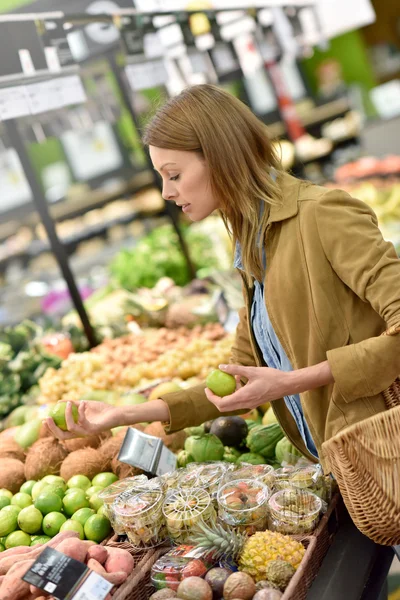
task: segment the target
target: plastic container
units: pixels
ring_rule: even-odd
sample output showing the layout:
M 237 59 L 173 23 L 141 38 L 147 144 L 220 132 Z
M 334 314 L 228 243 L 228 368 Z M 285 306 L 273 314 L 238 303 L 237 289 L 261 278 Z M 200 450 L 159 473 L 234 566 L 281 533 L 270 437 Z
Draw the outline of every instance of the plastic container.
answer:
M 329 477 L 325 477 L 320 466 L 321 465 L 310 465 L 310 466 L 298 468 L 291 474 L 288 481 L 291 486 L 302 489 L 308 489 L 318 496 L 324 501 L 328 503 L 330 502 L 332 494 L 332 481 Z
M 226 526 L 234 529 L 239 532 L 245 532 L 249 534 L 259 531 L 265 530 L 267 522 L 268 500 L 270 496 L 270 489 L 259 480 L 251 479 L 244 479 L 242 480 L 234 480 L 223 485 L 218 492 L 218 513 L 220 521 Z
M 169 535 L 172 542 L 179 545 L 189 543 L 192 537 L 196 532 L 196 525 L 199 523 L 204 523 L 210 526 L 216 521 L 216 513 L 210 496 L 206 490 L 199 488 L 194 488 L 190 489 L 180 489 L 169 492 L 165 500 L 163 508 L 163 512 L 166 522 Z
M 151 582 L 153 586 L 157 591 L 164 588 L 168 588 L 176 591 L 182 579 L 192 576 L 204 577 L 208 570 L 214 566 L 215 562 L 210 551 L 203 550 L 190 545 L 180 545 L 170 551 L 159 559 L 153 566 L 151 572 Z
M 185 489 L 197 487 L 207 490 L 212 498 L 216 500 L 218 488 L 230 466 L 229 463 L 225 463 L 217 461 L 209 461 L 211 462 L 199 463 L 200 464 L 193 463 L 188 466 L 187 471 L 180 476 L 177 482 L 177 487 Z
M 266 485 L 271 491 L 275 483 L 274 468 L 270 465 L 258 465 L 242 464 L 234 469 L 225 473 L 223 480 L 223 484 L 227 483 L 234 480 L 253 479 L 257 479 Z
M 308 490 L 293 487 L 281 490 L 272 495 L 268 503 L 269 510 L 268 523 L 268 529 L 288 535 L 303 535 L 310 534 L 316 527 L 320 518 L 322 506 L 322 500 L 317 496 Z
M 128 478 L 115 482 L 101 491 L 98 495 L 103 501 L 108 518 L 115 532 L 119 535 L 121 535 L 125 533 L 119 525 L 117 520 L 115 519 L 115 515 L 113 509 L 113 504 L 118 497 L 127 490 L 129 490 L 137 484 L 143 484 L 149 481 L 145 475 L 139 475 L 137 476 Z
M 292 466 L 287 466 L 282 468 L 274 470 L 274 490 L 277 491 L 281 489 L 286 489 L 289 485 L 289 480 L 291 475 L 296 469 Z
M 159 491 L 140 491 L 129 495 L 128 493 L 120 495 L 113 504 L 114 517 L 119 528 L 125 532 L 131 544 L 137 549 L 150 548 L 157 546 L 165 541 L 168 536 L 166 525 L 162 510 L 164 499 L 164 494 Z

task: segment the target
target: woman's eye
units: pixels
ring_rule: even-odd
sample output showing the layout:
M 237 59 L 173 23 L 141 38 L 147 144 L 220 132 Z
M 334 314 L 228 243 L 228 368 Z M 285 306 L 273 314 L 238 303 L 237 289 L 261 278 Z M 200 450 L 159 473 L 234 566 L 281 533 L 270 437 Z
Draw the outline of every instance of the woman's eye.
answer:
M 170 181 L 177 181 L 179 179 L 180 175 L 175 175 L 177 176 L 170 177 Z

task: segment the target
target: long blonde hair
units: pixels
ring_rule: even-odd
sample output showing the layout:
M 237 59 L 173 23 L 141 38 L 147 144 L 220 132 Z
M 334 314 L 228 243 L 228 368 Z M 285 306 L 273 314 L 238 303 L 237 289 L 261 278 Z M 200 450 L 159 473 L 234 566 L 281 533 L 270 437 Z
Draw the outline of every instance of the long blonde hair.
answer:
M 204 84 L 187 88 L 160 108 L 145 129 L 144 144 L 162 148 L 198 152 L 202 154 L 209 168 L 211 189 L 218 202 L 223 220 L 234 241 L 240 243 L 242 251 L 242 260 L 247 280 L 251 284 L 253 276 L 262 281 L 264 273 L 260 240 L 264 243 L 266 232 L 270 205 L 280 205 L 282 201 L 280 189 L 274 176 L 282 169 L 267 134 L 266 128 L 247 106 L 224 90 L 212 85 Z M 260 202 L 265 202 L 264 211 L 260 212 Z

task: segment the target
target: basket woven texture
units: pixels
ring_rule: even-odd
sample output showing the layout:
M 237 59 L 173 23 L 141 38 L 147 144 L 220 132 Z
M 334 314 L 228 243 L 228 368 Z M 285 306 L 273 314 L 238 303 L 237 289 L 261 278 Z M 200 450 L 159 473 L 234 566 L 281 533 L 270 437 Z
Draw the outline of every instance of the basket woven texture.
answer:
M 306 552 L 300 565 L 292 579 L 281 600 L 305 600 L 309 588 L 316 575 L 333 539 L 340 522 L 343 505 L 340 495 L 336 494 L 331 503 L 326 514 L 322 518 L 317 528 L 312 535 L 304 537 L 294 536 L 306 547 Z M 171 546 L 161 546 L 155 549 L 136 551 L 129 542 L 119 542 L 116 535 L 107 541 L 106 545 L 117 547 L 128 550 L 135 558 L 135 567 L 128 579 L 117 591 L 113 596 L 113 600 L 147 600 L 154 591 L 151 585 L 150 577 L 152 567 L 159 558 L 169 550 Z
M 361 532 L 378 544 L 393 546 L 400 544 L 400 379 L 398 379 L 383 393 L 388 410 L 349 427 L 323 444 L 323 449 L 327 456 L 343 497 L 345 504 L 354 523 Z M 400 326 L 393 326 L 382 335 L 400 335 Z

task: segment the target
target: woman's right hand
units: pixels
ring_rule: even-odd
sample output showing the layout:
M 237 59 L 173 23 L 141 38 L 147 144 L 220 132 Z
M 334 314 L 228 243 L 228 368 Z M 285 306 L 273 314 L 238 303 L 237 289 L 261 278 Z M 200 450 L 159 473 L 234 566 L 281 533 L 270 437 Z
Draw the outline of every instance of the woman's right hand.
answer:
M 64 440 L 91 435 L 95 435 L 108 430 L 118 425 L 116 418 L 117 411 L 115 407 L 100 402 L 92 401 L 82 401 L 74 403 L 69 401 L 66 406 L 65 417 L 68 431 L 64 431 L 57 427 L 53 419 L 49 417 L 44 420 L 53 435 L 59 439 Z M 73 403 L 78 408 L 79 418 L 76 424 L 73 418 L 72 407 Z

